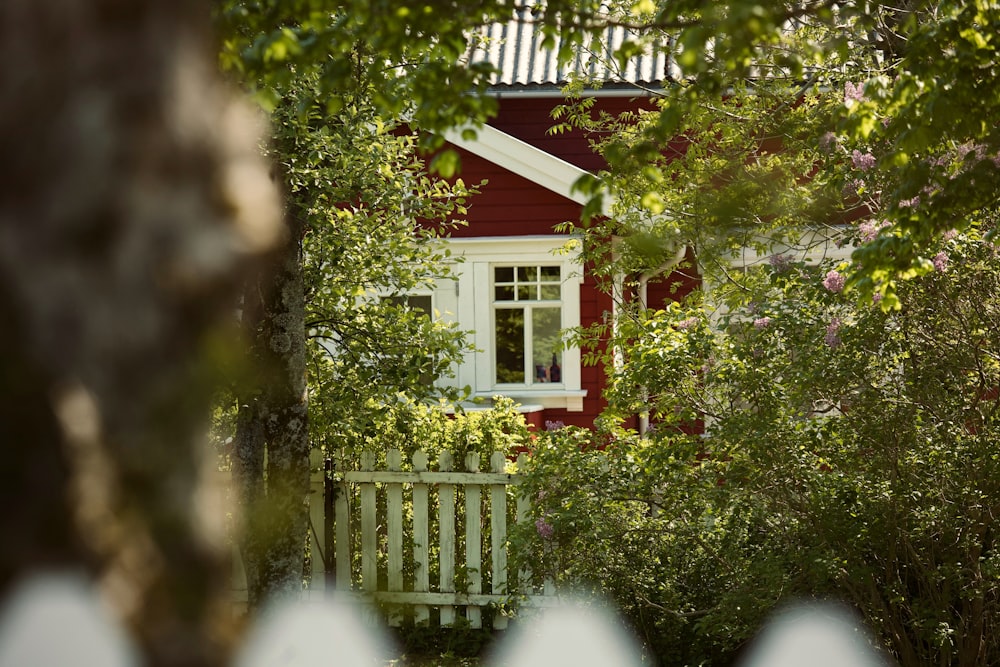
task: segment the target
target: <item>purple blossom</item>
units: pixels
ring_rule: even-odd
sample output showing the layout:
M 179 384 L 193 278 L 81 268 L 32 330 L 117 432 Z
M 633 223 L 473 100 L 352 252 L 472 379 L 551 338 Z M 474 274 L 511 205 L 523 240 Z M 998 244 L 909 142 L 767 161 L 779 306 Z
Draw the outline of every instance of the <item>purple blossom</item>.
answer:
M 877 292 L 875 293 L 874 293 L 872 297 L 872 301 L 873 305 L 877 304 L 882 301 L 884 297 L 882 293 Z
M 765 316 L 754 320 L 753 324 L 756 329 L 765 329 L 770 325 L 771 321 L 770 317 Z
M 827 289 L 832 292 L 838 293 L 842 291 L 845 285 L 845 277 L 836 270 L 831 270 L 826 275 L 823 281 L 823 286 Z
M 564 428 L 566 424 L 562 421 L 558 420 L 555 421 L 551 420 L 545 420 L 545 431 L 556 431 Z
M 891 226 L 891 224 L 888 220 L 884 220 L 877 222 L 870 220 L 862 221 L 858 226 L 859 236 L 862 241 L 867 243 L 873 241 L 878 235 L 881 229 Z
M 696 325 L 697 323 L 697 318 L 693 317 L 689 317 L 676 323 L 675 326 L 678 330 L 686 330 Z
M 857 179 L 853 179 L 849 184 L 845 186 L 844 191 L 845 195 L 861 195 L 867 187 L 867 183 L 862 179 Z
M 932 260 L 932 262 L 935 270 L 941 273 L 947 272 L 949 257 L 945 251 L 940 251 Z
M 944 242 L 948 242 L 954 239 L 958 236 L 958 232 L 956 229 L 952 229 L 944 233 L 943 238 Z
M 768 259 L 770 265 L 776 272 L 781 273 L 785 272 L 791 267 L 792 257 L 786 254 L 772 254 Z
M 841 340 L 838 334 L 841 327 L 841 319 L 834 317 L 828 325 L 825 332 L 824 341 L 830 348 L 838 348 L 841 344 Z
M 837 146 L 837 138 L 835 133 L 828 131 L 821 136 L 819 140 L 819 145 L 820 149 L 827 151 L 831 150 Z
M 898 203 L 898 208 L 916 208 L 920 203 L 920 199 L 919 195 L 909 199 L 901 200 Z
M 849 81 L 844 83 L 844 103 L 849 106 L 853 102 L 860 102 L 864 100 L 864 84 L 860 83 L 856 84 Z
M 554 528 L 544 517 L 540 517 L 535 521 L 536 530 L 539 536 L 546 540 L 551 539 L 554 533 Z
M 852 163 L 855 168 L 863 171 L 867 171 L 873 168 L 876 163 L 876 159 L 872 153 L 862 153 L 858 150 L 855 149 L 852 153 Z

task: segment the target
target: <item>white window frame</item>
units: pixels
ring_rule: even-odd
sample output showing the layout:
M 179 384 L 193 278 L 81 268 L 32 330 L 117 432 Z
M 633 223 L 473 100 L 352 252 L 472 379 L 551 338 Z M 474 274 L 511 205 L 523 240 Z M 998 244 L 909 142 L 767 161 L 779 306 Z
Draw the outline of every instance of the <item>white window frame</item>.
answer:
M 459 386 L 471 386 L 474 396 L 488 399 L 496 395 L 510 396 L 518 402 L 582 412 L 584 396 L 588 393 L 581 387 L 581 353 L 578 347 L 567 347 L 561 352 L 562 382 L 516 385 L 495 383 L 493 268 L 500 266 L 559 266 L 561 274 L 561 329 L 568 329 L 580 326 L 580 288 L 583 278 L 579 243 L 567 253 L 561 251 L 574 237 L 563 235 L 537 235 L 518 237 L 488 237 L 453 239 L 443 241 L 459 261 L 453 269 L 457 279 L 440 285 L 436 294 L 441 313 L 453 315 L 461 330 L 471 331 L 475 351 L 468 354 L 456 371 Z

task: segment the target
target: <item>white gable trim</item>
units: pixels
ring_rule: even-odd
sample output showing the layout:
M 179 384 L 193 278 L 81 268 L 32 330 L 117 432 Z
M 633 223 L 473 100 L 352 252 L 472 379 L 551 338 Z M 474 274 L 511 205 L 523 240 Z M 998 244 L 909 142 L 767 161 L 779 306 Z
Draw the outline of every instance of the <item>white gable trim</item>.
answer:
M 588 197 L 582 193 L 573 191 L 573 183 L 589 172 L 489 125 L 478 128 L 462 128 L 444 131 L 443 136 L 447 141 L 557 194 L 582 205 L 587 202 Z M 462 133 L 470 129 L 476 133 L 476 139 L 463 138 Z

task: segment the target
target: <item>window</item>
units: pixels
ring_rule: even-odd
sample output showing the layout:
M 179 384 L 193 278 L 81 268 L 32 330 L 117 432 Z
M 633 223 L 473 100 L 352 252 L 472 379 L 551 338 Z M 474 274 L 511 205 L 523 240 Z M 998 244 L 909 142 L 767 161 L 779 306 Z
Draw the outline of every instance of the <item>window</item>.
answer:
M 495 266 L 493 270 L 493 319 L 495 384 L 521 384 L 562 383 L 560 348 L 562 321 L 561 267 L 557 265 Z
M 395 306 L 406 306 L 411 310 L 418 311 L 428 316 L 433 316 L 433 306 L 432 295 L 428 294 L 411 294 L 409 295 L 401 296 L 385 297 L 385 300 Z
M 580 349 L 576 348 L 561 349 L 563 331 L 580 325 L 581 317 L 580 289 L 583 278 L 578 249 L 563 249 L 570 237 L 549 235 L 543 236 L 461 238 L 446 240 L 455 257 L 462 258 L 454 266 L 455 279 L 439 283 L 434 293 L 434 305 L 445 319 L 455 321 L 460 329 L 469 332 L 474 348 L 455 369 L 458 386 L 469 386 L 475 396 L 487 399 L 498 394 L 510 396 L 521 404 L 581 411 L 586 392 L 581 385 Z

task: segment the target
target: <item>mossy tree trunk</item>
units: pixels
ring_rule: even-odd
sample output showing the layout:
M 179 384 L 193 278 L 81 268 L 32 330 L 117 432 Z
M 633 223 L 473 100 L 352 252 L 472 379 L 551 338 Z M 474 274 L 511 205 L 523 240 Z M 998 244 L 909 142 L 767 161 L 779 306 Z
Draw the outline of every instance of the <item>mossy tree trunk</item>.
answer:
M 302 225 L 289 215 L 286 240 L 270 258 L 268 270 L 248 285 L 244 298 L 243 323 L 257 375 L 239 398 L 239 414 L 235 442 L 234 468 L 242 510 L 242 553 L 247 575 L 250 608 L 270 599 L 298 596 L 302 586 L 304 547 L 308 529 L 309 449 L 306 380 L 305 314 L 302 260 Z

